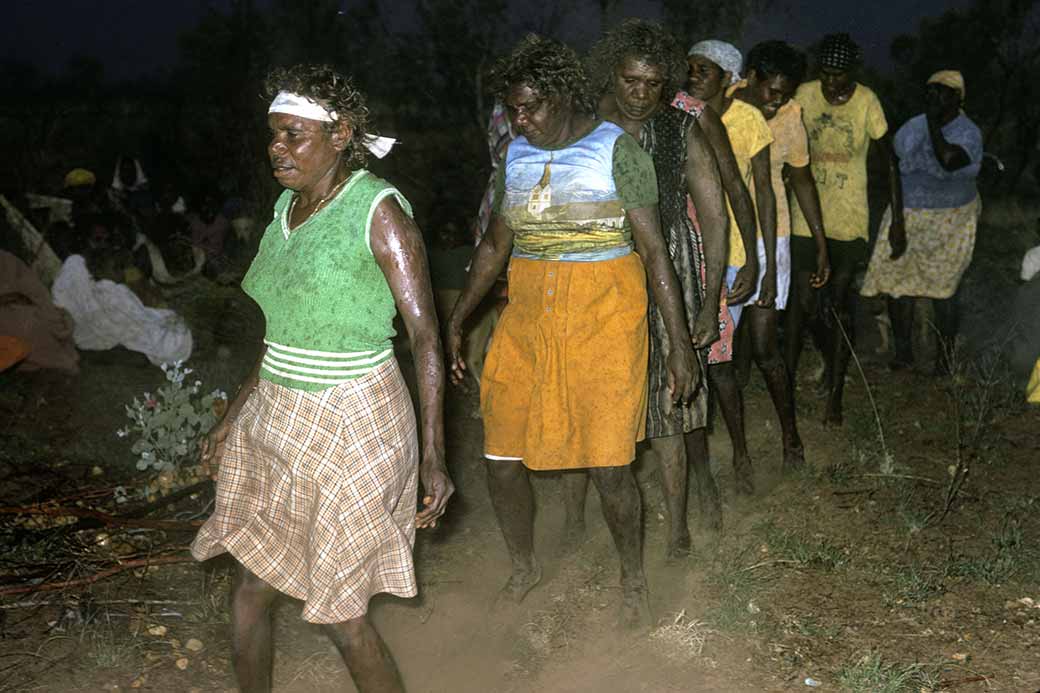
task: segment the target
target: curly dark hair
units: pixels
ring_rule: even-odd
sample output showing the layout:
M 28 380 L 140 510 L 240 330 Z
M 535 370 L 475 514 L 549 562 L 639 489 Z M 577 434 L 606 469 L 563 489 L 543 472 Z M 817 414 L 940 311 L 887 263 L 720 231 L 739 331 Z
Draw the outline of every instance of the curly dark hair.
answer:
M 753 47 L 748 54 L 745 64 L 745 72 L 749 73 L 753 69 L 759 79 L 768 79 L 778 75 L 782 75 L 796 86 L 803 81 L 807 68 L 807 59 L 803 53 L 784 41 L 774 40 L 760 43 Z
M 368 132 L 369 112 L 364 94 L 355 87 L 351 79 L 326 64 L 303 64 L 285 68 L 276 68 L 267 75 L 264 85 L 264 96 L 268 103 L 281 91 L 287 91 L 312 99 L 330 111 L 335 112 L 338 120 L 347 122 L 351 130 L 351 140 L 344 152 L 345 162 L 351 168 L 362 168 L 367 161 L 368 151 L 364 145 Z M 331 133 L 336 123 L 323 123 L 325 130 Z
M 600 95 L 610 90 L 615 70 L 626 57 L 633 57 L 661 68 L 664 74 L 663 98 L 670 98 L 685 84 L 688 72 L 684 53 L 675 38 L 658 23 L 640 19 L 632 18 L 626 20 L 605 34 L 591 49 L 587 61 L 595 94 Z
M 491 77 L 492 92 L 499 100 L 504 101 L 511 86 L 524 84 L 543 96 L 570 96 L 575 110 L 585 113 L 594 113 L 594 108 L 587 74 L 579 57 L 571 48 L 559 41 L 530 33 L 516 45 L 509 55 L 498 60 L 492 70 Z

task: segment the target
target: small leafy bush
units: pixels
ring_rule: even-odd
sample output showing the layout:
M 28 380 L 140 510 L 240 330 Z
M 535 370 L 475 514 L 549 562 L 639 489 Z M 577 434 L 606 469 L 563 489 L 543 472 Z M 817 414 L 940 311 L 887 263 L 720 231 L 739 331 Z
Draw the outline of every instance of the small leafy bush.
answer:
M 185 385 L 185 379 L 194 371 L 177 362 L 172 365 L 162 364 L 167 382 L 154 394 L 145 391 L 142 400 L 136 397 L 125 408 L 131 423 L 116 432 L 119 437 L 136 436 L 131 449 L 138 457 L 136 464 L 138 470 L 145 471 L 173 472 L 196 458 L 199 440 L 215 423 L 227 406 L 227 395 L 218 389 L 204 395 L 200 394 L 202 383 L 196 379 L 192 385 Z

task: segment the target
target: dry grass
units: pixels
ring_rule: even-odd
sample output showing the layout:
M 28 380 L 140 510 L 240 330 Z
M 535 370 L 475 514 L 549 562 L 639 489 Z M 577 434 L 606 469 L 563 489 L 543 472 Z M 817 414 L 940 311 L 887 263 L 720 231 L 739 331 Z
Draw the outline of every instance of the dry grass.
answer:
M 707 639 L 713 632 L 704 622 L 689 618 L 684 609 L 673 616 L 670 620 L 666 620 L 649 634 L 649 638 L 663 655 L 670 660 L 682 663 L 688 662 L 701 657 Z

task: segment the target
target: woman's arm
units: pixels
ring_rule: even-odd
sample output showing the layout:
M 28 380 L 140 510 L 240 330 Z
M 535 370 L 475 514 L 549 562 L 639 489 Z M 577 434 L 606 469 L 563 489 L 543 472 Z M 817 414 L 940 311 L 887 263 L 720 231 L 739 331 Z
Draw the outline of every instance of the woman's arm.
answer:
M 249 397 L 258 384 L 259 378 L 259 373 L 267 348 L 263 346 L 255 363 L 249 374 L 240 385 L 234 398 L 227 408 L 223 416 L 202 439 L 200 444 L 202 472 L 216 480 L 217 474 L 225 448 L 225 442 L 231 426 L 237 418 Z
M 722 282 L 724 277 L 728 247 L 728 215 L 718 162 L 711 146 L 701 127 L 695 121 L 690 128 L 687 140 L 686 176 L 688 191 L 696 212 L 704 249 L 705 279 L 706 294 L 703 299 L 701 314 L 697 317 L 691 337 L 696 348 L 708 346 L 719 339 L 718 318 Z
M 688 403 L 692 398 L 700 384 L 701 373 L 686 324 L 681 291 L 662 233 L 657 205 L 627 211 L 626 215 L 631 225 L 637 250 L 647 269 L 648 281 L 654 300 L 661 312 L 669 338 L 668 366 L 669 370 L 669 389 L 673 398 Z
M 928 131 L 934 153 L 941 167 L 951 173 L 968 165 L 972 162 L 967 152 L 960 146 L 947 141 L 942 132 L 942 125 L 940 121 L 940 113 L 930 110 L 925 113 Z
M 766 256 L 766 262 L 761 290 L 757 302 L 758 307 L 772 308 L 775 302 L 776 295 L 776 202 L 771 180 L 770 146 L 767 145 L 752 158 L 752 172 L 755 185 L 756 208 Z M 757 254 L 757 246 L 754 252 Z
M 423 508 L 416 516 L 416 527 L 433 527 L 445 511 L 446 503 L 455 490 L 446 470 L 443 416 L 444 381 L 444 361 L 438 335 L 438 324 L 422 235 L 415 223 L 392 198 L 378 204 L 371 223 L 370 235 L 372 252 L 388 283 L 409 335 L 418 383 L 422 432 L 422 459 L 420 465 L 420 476 L 424 491 Z
M 810 278 L 811 287 L 819 288 L 826 284 L 830 275 L 829 259 L 818 191 L 809 165 L 798 167 L 788 167 L 789 173 L 789 179 L 794 190 L 795 195 L 815 241 L 817 250 L 817 261 L 816 272 Z
M 462 327 L 468 317 L 479 304 L 506 267 L 512 249 L 513 239 L 513 232 L 503 218 L 497 214 L 493 214 L 487 233 L 476 249 L 467 278 L 466 284 L 450 316 L 446 330 L 446 346 L 451 372 L 451 378 L 454 383 L 460 383 L 465 376 L 466 366 L 461 356 L 462 346 Z
M 888 173 L 889 193 L 889 202 L 891 209 L 891 223 L 889 231 L 889 241 L 891 249 L 891 259 L 898 259 L 905 251 L 907 242 L 904 222 L 901 180 L 899 168 L 899 161 L 894 149 L 891 135 L 887 134 L 877 142 Z
M 713 149 L 718 162 L 724 188 L 734 215 L 745 248 L 746 262 L 739 272 L 728 297 L 734 303 L 739 303 L 755 292 L 758 269 L 757 262 L 755 212 L 750 194 L 741 176 L 725 127 L 718 116 L 709 108 L 705 108 L 699 121 Z

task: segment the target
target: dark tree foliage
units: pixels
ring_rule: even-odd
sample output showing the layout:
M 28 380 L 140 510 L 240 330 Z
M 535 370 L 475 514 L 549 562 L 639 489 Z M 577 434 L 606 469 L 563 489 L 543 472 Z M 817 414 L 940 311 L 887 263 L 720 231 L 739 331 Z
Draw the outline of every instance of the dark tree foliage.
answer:
M 395 181 L 414 202 L 421 223 L 428 228 L 449 220 L 466 227 L 466 215 L 474 215 L 489 168 L 484 129 L 491 106 L 487 78 L 491 65 L 528 31 L 573 41 L 575 30 L 583 36 L 574 47 L 583 52 L 597 37 L 594 28 L 607 29 L 622 21 L 626 4 L 620 0 L 572 0 L 524 4 L 502 0 L 233 0 L 221 11 L 212 6 L 198 25 L 181 37 L 179 63 L 168 72 L 134 84 L 111 84 L 96 61 L 76 59 L 58 76 L 45 75 L 17 62 L 0 65 L 0 142 L 9 165 L 0 169 L 0 188 L 56 192 L 66 171 L 79 165 L 95 170 L 101 183 L 110 180 L 117 155 L 140 156 L 152 181 L 175 181 L 185 194 L 206 187 L 251 199 L 258 210 L 266 208 L 277 191 L 266 162 L 266 105 L 261 96 L 263 78 L 271 68 L 305 62 L 330 63 L 349 75 L 368 97 L 373 131 L 400 139 L 394 154 L 370 167 Z M 1031 76 L 1039 64 L 1035 0 L 978 0 L 975 6 L 923 22 L 918 33 L 897 38 L 891 49 L 900 73 L 889 78 L 869 72 L 865 79 L 882 94 L 893 126 L 920 110 L 921 83 L 931 71 L 941 66 L 962 69 L 968 82 L 968 111 L 986 129 L 988 149 L 1008 159 L 1013 171 L 1024 170 L 1034 152 L 1040 121 L 1040 92 Z M 662 18 L 682 47 L 705 37 L 739 40 L 745 19 L 771 5 L 772 0 L 661 0 L 647 11 Z
M 997 154 L 1009 164 L 1006 186 L 1011 190 L 1021 182 L 1023 174 L 1034 160 L 1040 135 L 1040 83 L 1036 78 L 1040 64 L 1040 5 L 1034 0 L 978 0 L 968 9 L 947 11 L 939 17 L 923 20 L 916 34 L 898 36 L 891 45 L 891 56 L 900 69 L 892 96 L 904 118 L 922 111 L 924 83 L 936 69 L 957 69 L 964 74 L 967 93 L 965 110 L 983 129 L 987 151 Z

